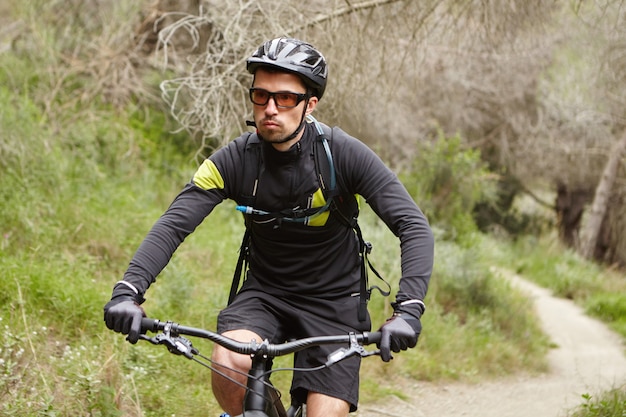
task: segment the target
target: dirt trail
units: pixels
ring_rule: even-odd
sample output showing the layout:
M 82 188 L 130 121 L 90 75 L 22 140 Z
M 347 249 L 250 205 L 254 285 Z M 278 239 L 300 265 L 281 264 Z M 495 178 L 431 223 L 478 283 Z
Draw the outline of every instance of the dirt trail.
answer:
M 626 383 L 626 359 L 624 343 L 602 323 L 585 315 L 581 308 L 569 301 L 553 297 L 550 292 L 514 275 L 502 272 L 502 275 L 511 280 L 512 284 L 527 293 L 533 300 L 544 330 L 557 347 L 549 353 L 550 372 L 538 377 L 521 376 L 470 385 L 456 383 L 441 385 L 417 382 L 406 382 L 405 392 L 413 399 L 409 402 L 397 399 L 378 405 L 363 405 L 357 415 L 361 417 L 457 417 L 461 416 L 480 417 L 567 417 L 567 410 L 581 404 L 583 394 L 595 395 L 605 390 L 621 386 Z

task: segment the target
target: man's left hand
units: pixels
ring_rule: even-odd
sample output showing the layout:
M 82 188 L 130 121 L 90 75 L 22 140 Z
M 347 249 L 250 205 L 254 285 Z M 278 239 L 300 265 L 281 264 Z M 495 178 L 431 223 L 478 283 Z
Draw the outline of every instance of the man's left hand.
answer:
M 382 325 L 379 331 L 382 332 L 381 339 L 378 345 L 380 351 L 381 357 L 384 362 L 388 362 L 393 358 L 390 351 L 397 352 L 414 347 L 417 343 L 422 326 L 420 320 L 410 314 L 404 313 L 396 313 Z

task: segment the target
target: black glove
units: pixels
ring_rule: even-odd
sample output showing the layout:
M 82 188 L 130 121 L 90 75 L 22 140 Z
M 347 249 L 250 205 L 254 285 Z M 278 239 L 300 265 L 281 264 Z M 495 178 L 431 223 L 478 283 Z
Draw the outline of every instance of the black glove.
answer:
M 137 301 L 137 295 L 129 288 L 124 288 L 117 285 L 113 292 L 112 298 L 104 307 L 104 319 L 108 328 L 116 332 L 128 335 L 127 339 L 130 343 L 134 344 L 138 341 L 141 330 L 141 320 L 145 315 L 144 311 Z
M 391 317 L 381 327 L 378 331 L 382 332 L 381 339 L 378 345 L 381 357 L 384 362 L 389 362 L 392 358 L 391 351 L 396 352 L 414 347 L 417 343 L 420 332 L 422 327 L 419 319 L 407 313 L 396 313 Z

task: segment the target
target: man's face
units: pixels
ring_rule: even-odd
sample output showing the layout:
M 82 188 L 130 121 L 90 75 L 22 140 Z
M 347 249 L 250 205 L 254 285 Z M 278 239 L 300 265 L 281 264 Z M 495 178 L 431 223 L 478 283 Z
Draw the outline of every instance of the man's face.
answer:
M 316 97 L 312 97 L 308 100 L 302 100 L 295 107 L 289 108 L 278 107 L 275 98 L 271 97 L 265 105 L 253 104 L 254 119 L 259 133 L 266 141 L 271 142 L 277 150 L 287 150 L 302 137 L 302 131 L 296 137 L 287 142 L 281 142 L 294 132 L 298 127 L 303 116 L 303 111 L 307 115 L 313 111 L 318 101 Z M 253 87 L 272 93 L 279 92 L 290 92 L 302 94 L 306 93 L 306 87 L 300 78 L 296 74 L 281 72 L 272 72 L 259 68 L 256 72 Z

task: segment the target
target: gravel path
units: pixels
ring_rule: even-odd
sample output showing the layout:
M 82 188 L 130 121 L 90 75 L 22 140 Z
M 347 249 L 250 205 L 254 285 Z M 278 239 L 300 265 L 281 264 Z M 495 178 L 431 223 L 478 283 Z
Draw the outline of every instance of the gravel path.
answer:
M 440 385 L 418 382 L 406 382 L 405 386 L 410 402 L 399 399 L 392 399 L 381 405 L 363 405 L 356 415 L 360 417 L 457 417 L 462 416 L 479 417 L 566 417 L 568 410 L 581 404 L 583 394 L 595 395 L 605 390 L 621 386 L 626 383 L 626 360 L 624 343 L 602 323 L 585 315 L 581 308 L 570 301 L 553 297 L 550 292 L 515 275 L 502 273 L 515 286 L 527 293 L 533 300 L 543 328 L 557 347 L 549 352 L 550 372 L 537 377 L 521 376 L 485 382 L 473 385 L 454 383 Z

